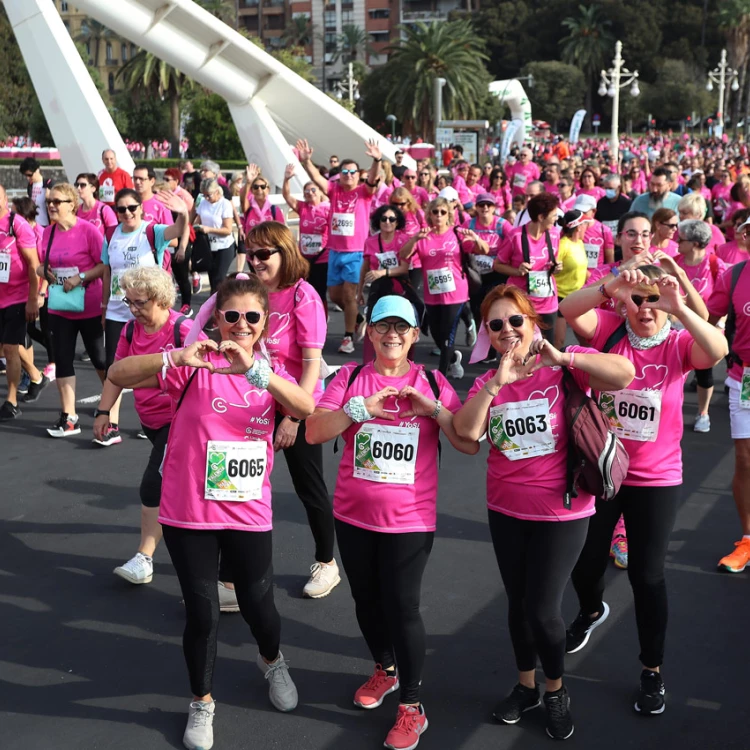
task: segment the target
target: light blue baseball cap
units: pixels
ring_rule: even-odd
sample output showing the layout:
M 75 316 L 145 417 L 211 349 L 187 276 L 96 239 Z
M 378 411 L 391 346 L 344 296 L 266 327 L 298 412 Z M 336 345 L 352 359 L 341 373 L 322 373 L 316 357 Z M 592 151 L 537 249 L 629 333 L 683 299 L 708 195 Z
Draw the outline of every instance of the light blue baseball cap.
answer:
M 406 298 L 396 295 L 389 295 L 380 298 L 375 305 L 370 316 L 370 323 L 373 324 L 384 319 L 392 317 L 399 318 L 403 320 L 413 327 L 418 327 L 415 311 L 413 306 Z

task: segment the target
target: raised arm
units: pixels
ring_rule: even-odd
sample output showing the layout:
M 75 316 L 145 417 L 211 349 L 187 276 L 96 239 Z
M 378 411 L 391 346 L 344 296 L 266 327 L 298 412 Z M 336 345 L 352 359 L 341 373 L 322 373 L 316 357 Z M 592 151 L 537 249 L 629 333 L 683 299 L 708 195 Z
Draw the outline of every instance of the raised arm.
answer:
M 377 190 L 379 180 L 379 173 L 382 160 L 382 153 L 377 140 L 373 139 L 366 142 L 366 155 L 372 158 L 372 163 L 370 167 L 366 184 L 367 189 L 372 196 Z
M 166 226 L 164 232 L 165 241 L 170 241 L 176 239 L 180 239 L 183 235 L 187 225 L 188 209 L 184 201 L 170 191 L 162 190 L 157 193 L 156 197 L 167 209 L 177 214 L 177 218 L 174 224 Z
M 287 164 L 282 185 L 282 196 L 292 211 L 297 212 L 298 206 L 298 200 L 291 195 L 290 184 L 291 179 L 295 174 L 295 164 Z
M 306 140 L 301 139 L 297 141 L 296 146 L 299 156 L 299 161 L 308 174 L 310 178 L 325 195 L 328 195 L 328 181 L 322 176 L 312 160 L 313 149 Z

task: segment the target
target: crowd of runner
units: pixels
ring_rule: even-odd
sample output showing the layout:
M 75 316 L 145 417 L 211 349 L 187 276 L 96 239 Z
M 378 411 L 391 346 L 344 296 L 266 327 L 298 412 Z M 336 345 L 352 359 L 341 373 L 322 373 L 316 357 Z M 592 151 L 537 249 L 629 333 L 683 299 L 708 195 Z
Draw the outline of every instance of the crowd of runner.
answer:
M 629 571 L 642 667 L 633 708 L 645 716 L 665 711 L 664 657 L 668 611 L 664 562 L 681 494 L 684 389 L 696 387 L 699 407 L 691 429 L 709 433 L 714 367 L 726 357 L 731 433 L 736 455 L 733 489 L 742 535 L 719 568 L 739 574 L 750 561 L 750 165 L 741 145 L 656 138 L 623 141 L 623 162 L 612 167 L 605 148 L 589 143 L 573 148 L 564 140 L 516 150 L 504 165 L 468 163 L 456 147 L 440 172 L 427 159 L 412 164 L 402 151 L 389 164 L 375 140 L 364 144 L 364 159 L 330 156 L 323 166 L 303 139 L 284 175 L 266 175 L 253 163 L 227 181 L 214 161 L 167 170 L 161 183 L 147 163 L 126 173 L 105 150 L 102 171 L 79 174 L 73 183 L 50 184 L 33 158 L 22 161 L 29 196 L 10 200 L 0 186 L 0 337 L 8 389 L 0 421 L 14 420 L 55 380 L 61 415 L 46 433 L 59 439 L 82 433 L 75 404 L 78 335 L 103 386 L 92 437 L 102 447 L 118 445 L 121 393 L 132 388 L 143 437 L 153 446 L 141 482 L 140 542 L 134 556 L 113 571 L 134 585 L 152 582 L 154 553 L 163 536 L 184 596 L 186 622 L 183 645 L 192 696 L 183 742 L 191 750 L 212 748 L 215 706 L 212 685 L 220 612 L 241 612 L 258 645 L 257 667 L 268 681 L 270 702 L 281 712 L 296 708 L 298 693 L 281 650 L 281 619 L 274 603 L 272 555 L 272 478 L 275 454 L 281 450 L 310 526 L 313 560 L 303 596 L 327 597 L 341 581 L 336 544 L 374 671 L 352 697 L 356 706 L 375 710 L 393 691 L 399 693 L 396 721 L 384 744 L 394 750 L 414 749 L 429 723 L 422 701 L 426 637 L 420 610 L 421 583 L 435 535 L 441 439 L 463 454 L 477 454 L 486 438 L 488 527 L 508 601 L 510 642 L 518 669 L 517 683 L 492 713 L 497 721 L 511 725 L 544 703 L 548 736 L 563 741 L 575 730 L 564 676 L 565 654 L 581 650 L 611 611 L 603 596 L 608 560 Z M 569 459 L 579 437 L 568 417 L 568 399 L 580 392 L 591 395 L 623 460 L 621 477 L 599 493 L 580 477 Z M 345 330 L 337 352 L 362 355 L 331 375 L 323 357 L 329 312 L 342 310 Z M 323 444 L 344 443 L 332 497 L 323 470 Z M 435 369 L 414 362 L 414 348 L 421 335 L 433 338 Z M 570 579 L 581 607 L 566 627 L 560 605 Z M 464 354 L 480 371 L 463 402 L 453 387 L 465 377 Z M 212 296 L 193 308 L 205 273 Z M 545 675 L 544 692 L 535 681 L 537 662 Z M 297 215 L 300 227 L 293 233 L 284 216 Z M 270 195 L 277 184 L 288 210 Z

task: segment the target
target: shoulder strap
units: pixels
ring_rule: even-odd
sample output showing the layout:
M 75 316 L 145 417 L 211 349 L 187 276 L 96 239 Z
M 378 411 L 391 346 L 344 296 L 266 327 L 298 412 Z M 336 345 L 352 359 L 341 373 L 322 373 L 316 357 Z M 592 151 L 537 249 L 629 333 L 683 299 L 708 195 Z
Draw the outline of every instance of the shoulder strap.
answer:
M 554 267 L 556 260 L 552 243 L 551 236 L 549 231 L 545 231 L 545 237 L 548 253 L 549 261 L 552 267 Z
M 275 204 L 271 204 L 270 210 L 272 217 L 273 220 L 276 221 L 277 207 Z
M 15 238 L 14 220 L 16 215 L 14 211 L 11 210 L 9 214 L 9 237 Z
M 104 212 L 105 205 L 102 203 L 100 203 L 100 207 L 99 211 L 100 221 L 103 228 L 105 227 Z
M 439 399 L 440 391 L 435 375 L 433 370 L 431 370 L 424 368 L 424 373 L 427 380 L 436 399 Z
M 174 411 L 172 415 L 172 420 L 174 420 L 174 417 L 180 407 L 191 384 L 197 373 L 199 368 L 196 368 L 193 372 L 189 378 L 183 391 L 179 399 Z
M 127 324 L 125 329 L 126 339 L 129 345 L 132 344 L 133 337 L 134 333 L 134 327 L 135 321 L 131 319 Z
M 174 329 L 174 342 L 175 348 L 181 348 L 181 326 L 183 322 L 187 319 L 185 315 L 180 315 L 175 322 Z
M 49 261 L 51 248 L 57 224 L 53 224 L 50 234 L 47 246 L 45 259 L 44 270 L 45 279 L 49 269 Z
M 743 261 L 732 266 L 732 272 L 730 288 L 730 311 L 732 310 L 731 301 L 740 276 L 744 268 L 748 261 Z
M 382 239 L 380 233 L 378 232 L 377 236 L 380 253 L 383 254 L 384 252 L 382 243 Z
M 149 223 L 146 227 L 145 233 L 153 254 L 154 260 L 157 266 L 159 266 L 159 264 L 155 240 L 155 230 L 153 224 Z
M 469 229 L 473 231 L 474 231 L 476 226 L 476 217 L 474 217 L 470 220 Z
M 521 241 L 523 258 L 523 262 L 529 264 L 530 262 L 530 251 L 527 233 L 526 226 L 524 225 L 521 231 Z
M 105 227 L 104 228 L 105 237 L 109 246 L 111 242 L 115 232 L 119 225 L 119 224 L 115 226 Z
M 608 353 L 618 342 L 624 338 L 627 332 L 624 322 L 622 323 L 612 332 L 606 341 L 601 351 L 603 353 Z

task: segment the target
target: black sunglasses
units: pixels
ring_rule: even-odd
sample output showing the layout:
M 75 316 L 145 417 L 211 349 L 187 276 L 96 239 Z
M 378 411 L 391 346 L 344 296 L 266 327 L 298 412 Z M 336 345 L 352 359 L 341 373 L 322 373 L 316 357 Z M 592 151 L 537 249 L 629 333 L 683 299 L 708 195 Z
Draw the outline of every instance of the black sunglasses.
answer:
M 431 209 L 431 214 L 435 216 L 446 216 L 448 215 L 448 211 L 443 209 L 433 209 L 432 211 Z
M 46 202 L 47 205 L 51 205 L 58 208 L 61 204 L 68 203 L 72 203 L 72 201 L 68 199 L 47 199 Z
M 268 188 L 268 184 L 255 184 L 257 185 L 253 185 L 251 189 L 254 191 L 260 190 L 264 190 Z
M 527 316 L 523 314 L 510 315 L 508 318 L 499 318 L 488 321 L 488 326 L 491 331 L 495 332 L 499 332 L 503 330 L 506 319 L 513 328 L 519 328 L 523 326 L 524 320 Z
M 639 308 L 646 302 L 653 304 L 658 302 L 660 298 L 660 295 L 649 295 L 645 297 L 640 295 L 632 295 L 631 298 L 634 304 Z
M 127 212 L 134 214 L 140 206 L 140 204 L 132 204 L 125 206 L 116 206 L 115 210 L 118 214 L 123 215 Z
M 271 256 L 280 252 L 281 251 L 277 248 L 273 249 L 261 249 L 254 251 L 247 251 L 246 256 L 249 262 L 256 258 L 259 260 L 264 262 L 269 260 Z
M 82 189 L 88 186 L 90 184 L 86 182 L 78 182 L 74 184 L 76 188 Z
M 388 215 L 390 216 L 382 216 L 380 220 L 381 222 L 396 223 L 398 218 L 392 215 Z
M 225 320 L 228 324 L 234 324 L 238 322 L 241 316 L 244 316 L 248 324 L 255 325 L 261 320 L 262 314 L 257 311 L 250 311 L 242 312 L 234 310 L 216 310 Z

